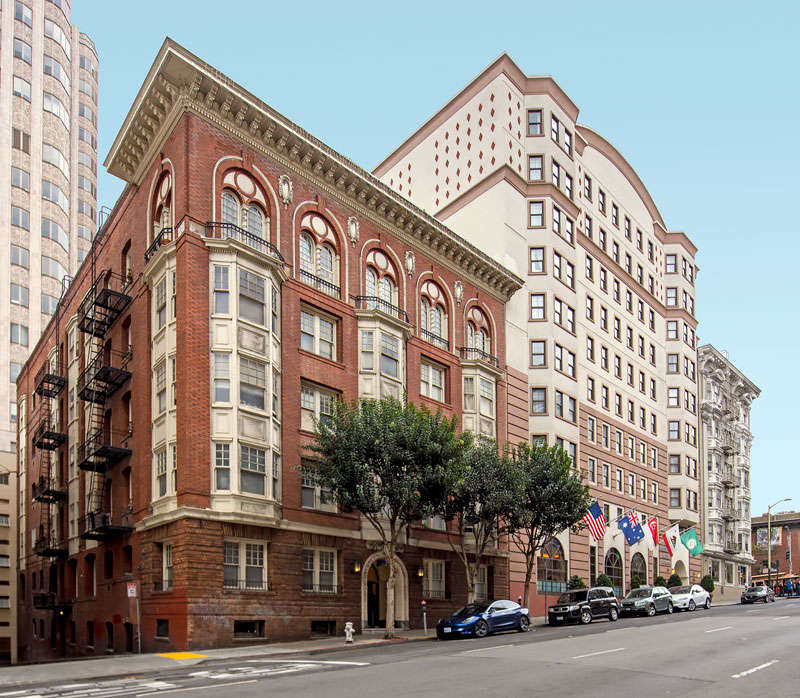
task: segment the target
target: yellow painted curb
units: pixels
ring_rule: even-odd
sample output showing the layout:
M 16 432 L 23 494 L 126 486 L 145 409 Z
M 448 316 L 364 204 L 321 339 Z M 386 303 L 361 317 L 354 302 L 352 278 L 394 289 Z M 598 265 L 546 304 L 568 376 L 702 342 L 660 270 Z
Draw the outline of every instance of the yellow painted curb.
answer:
M 172 659 L 178 660 L 198 658 L 205 658 L 208 656 L 206 655 L 187 652 L 175 652 L 171 653 L 158 654 L 157 656 Z

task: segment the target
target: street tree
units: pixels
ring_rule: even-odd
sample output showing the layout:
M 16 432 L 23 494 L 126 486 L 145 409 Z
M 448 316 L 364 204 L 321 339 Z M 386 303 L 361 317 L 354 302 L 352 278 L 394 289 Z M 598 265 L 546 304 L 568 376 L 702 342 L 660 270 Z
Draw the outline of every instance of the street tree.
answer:
M 394 636 L 395 606 L 398 548 L 410 523 L 430 515 L 438 509 L 451 488 L 454 465 L 460 461 L 472 441 L 469 433 L 457 434 L 457 418 L 449 419 L 440 412 L 434 415 L 426 408 L 389 398 L 336 403 L 330 416 L 314 423 L 314 441 L 305 448 L 312 462 L 307 474 L 315 483 L 328 490 L 342 512 L 359 512 L 379 535 L 389 572 L 386 587 L 386 639 Z
M 572 460 L 566 451 L 557 446 L 548 447 L 544 445 L 522 443 L 510 450 L 511 461 L 519 471 L 521 486 L 510 522 L 512 543 L 524 557 L 526 568 L 523 605 L 529 607 L 529 587 L 538 551 L 544 544 L 566 528 L 571 528 L 575 533 L 583 527 L 581 520 L 591 505 L 593 500 L 586 485 L 582 483 L 579 471 L 573 468 Z
M 461 462 L 457 464 L 457 477 L 449 497 L 445 500 L 442 514 L 449 524 L 447 528 L 448 542 L 464 565 L 467 585 L 467 603 L 475 602 L 478 575 L 487 547 L 495 543 L 508 530 L 509 516 L 513 512 L 518 486 L 518 471 L 510 460 L 498 451 L 497 444 L 492 440 L 480 438 L 465 454 Z

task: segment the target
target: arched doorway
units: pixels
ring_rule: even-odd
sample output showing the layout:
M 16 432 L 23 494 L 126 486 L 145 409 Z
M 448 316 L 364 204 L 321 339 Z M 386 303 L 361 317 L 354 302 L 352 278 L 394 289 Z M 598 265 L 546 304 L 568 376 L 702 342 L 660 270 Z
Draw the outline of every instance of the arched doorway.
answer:
M 633 555 L 631 559 L 630 574 L 631 582 L 636 575 L 639 579 L 641 585 L 647 585 L 647 569 L 646 562 L 642 554 L 637 552 Z M 633 588 L 632 583 L 630 588 Z
M 362 567 L 362 598 L 361 609 L 362 629 L 375 628 L 385 628 L 386 620 L 386 584 L 389 574 L 389 568 L 382 550 L 369 556 Z M 396 562 L 395 607 L 395 628 L 409 628 L 408 575 L 407 570 L 403 562 L 398 558 Z
M 674 572 L 679 575 L 682 581 L 682 584 L 691 584 L 685 563 L 681 560 L 676 560 L 674 563 Z
M 561 543 L 557 539 L 553 538 L 544 545 L 540 550 L 537 562 L 537 593 L 559 594 L 566 590 L 567 582 L 567 563 Z
M 615 548 L 611 548 L 606 554 L 604 568 L 605 573 L 611 580 L 615 595 L 620 598 L 623 594 L 623 568 L 621 555 Z

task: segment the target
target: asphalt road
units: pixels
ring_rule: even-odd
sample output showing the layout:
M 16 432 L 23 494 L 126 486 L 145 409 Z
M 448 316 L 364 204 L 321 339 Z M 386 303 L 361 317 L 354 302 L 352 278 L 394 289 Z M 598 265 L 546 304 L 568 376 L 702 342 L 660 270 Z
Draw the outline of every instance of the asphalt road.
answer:
M 465 697 L 566 696 L 627 698 L 693 696 L 705 698 L 748 696 L 800 697 L 800 601 L 753 606 L 728 606 L 652 618 L 626 618 L 613 623 L 600 619 L 587 626 L 535 626 L 527 633 L 506 633 L 481 639 L 418 642 L 349 649 L 310 656 L 270 658 L 247 657 L 172 669 L 152 675 L 79 683 L 30 685 L 0 690 L 0 698 L 142 698 L 146 696 L 190 696 L 196 698 L 242 698 L 332 696 L 452 696 Z

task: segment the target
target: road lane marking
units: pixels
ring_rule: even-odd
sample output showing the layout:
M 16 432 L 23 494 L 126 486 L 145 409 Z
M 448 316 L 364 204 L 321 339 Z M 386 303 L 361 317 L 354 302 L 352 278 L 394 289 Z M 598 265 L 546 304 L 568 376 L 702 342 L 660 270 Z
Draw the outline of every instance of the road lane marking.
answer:
M 203 686 L 181 688 L 159 691 L 154 691 L 136 694 L 136 698 L 142 698 L 143 696 L 162 695 L 169 693 L 213 689 L 225 686 L 237 685 L 257 682 L 257 679 L 250 679 L 241 681 L 231 682 L 223 684 L 215 684 Z
M 711 633 L 713 633 L 721 631 L 728 630 L 732 628 L 732 626 L 728 626 L 720 628 L 705 631 L 706 634 Z
M 582 658 L 594 656 L 621 651 L 625 650 L 624 646 L 623 648 L 619 648 L 591 653 L 572 657 L 573 659 L 577 659 Z
M 779 617 L 775 617 L 774 620 L 780 620 L 785 619 L 791 617 L 789 616 L 781 616 Z
M 748 670 L 741 673 L 732 675 L 731 678 L 741 678 L 760 670 L 768 667 L 779 662 L 780 661 L 776 659 Z
M 462 654 L 478 652 L 487 650 L 503 648 L 511 647 L 514 645 L 508 644 L 504 645 L 494 646 L 489 647 L 479 648 L 473 650 L 469 650 L 462 652 Z
M 251 660 L 246 660 L 250 663 L 270 663 L 293 664 L 326 665 L 359 666 L 367 666 L 370 664 L 366 662 L 340 661 L 328 660 L 289 660 L 285 659 L 281 660 L 263 659 L 255 659 Z

